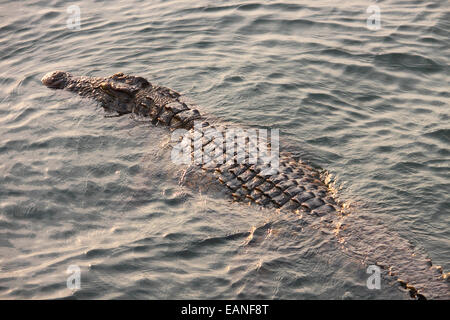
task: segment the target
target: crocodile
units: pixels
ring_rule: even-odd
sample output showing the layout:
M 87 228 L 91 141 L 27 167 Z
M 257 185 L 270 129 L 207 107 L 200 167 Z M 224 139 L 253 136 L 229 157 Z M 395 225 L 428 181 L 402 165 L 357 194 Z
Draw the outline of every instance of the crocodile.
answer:
M 368 266 L 369 261 L 383 269 L 388 276 L 393 278 L 415 299 L 450 299 L 449 274 L 444 273 L 441 267 L 433 265 L 430 258 L 424 253 L 416 252 L 409 242 L 397 235 L 392 235 L 384 225 L 376 222 L 370 227 L 367 219 L 359 219 L 346 213 L 345 203 L 339 200 L 328 178 L 326 171 L 320 170 L 286 153 L 280 152 L 276 170 L 267 170 L 272 164 L 265 161 L 250 161 L 247 154 L 242 160 L 239 153 L 233 148 L 230 157 L 224 158 L 227 151 L 223 146 L 223 141 L 207 134 L 209 127 L 224 133 L 229 128 L 200 113 L 199 107 L 189 102 L 185 96 L 169 88 L 150 83 L 145 78 L 119 73 L 106 77 L 75 76 L 65 71 L 55 71 L 46 74 L 41 80 L 44 85 L 53 89 L 64 89 L 95 100 L 107 111 L 119 116 L 127 114 L 136 115 L 155 125 L 164 125 L 172 130 L 183 129 L 190 134 L 187 144 L 197 145 L 204 151 L 222 150 L 214 155 L 221 161 L 192 163 L 200 172 L 218 182 L 235 201 L 255 204 L 262 207 L 294 212 L 307 221 L 315 221 L 332 230 L 344 250 L 352 252 L 358 259 Z M 245 147 L 249 147 L 253 140 L 245 138 Z M 190 158 L 195 159 L 195 147 Z M 271 143 L 261 140 L 270 147 Z

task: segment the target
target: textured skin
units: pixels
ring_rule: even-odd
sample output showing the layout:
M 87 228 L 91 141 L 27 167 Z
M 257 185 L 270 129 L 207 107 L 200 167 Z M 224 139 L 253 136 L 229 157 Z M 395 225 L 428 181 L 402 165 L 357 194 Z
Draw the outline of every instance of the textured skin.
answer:
M 182 95 L 166 87 L 153 85 L 143 78 L 126 75 L 119 73 L 109 77 L 76 77 L 66 72 L 56 71 L 45 75 L 42 80 L 43 84 L 51 88 L 68 90 L 96 100 L 107 110 L 123 114 L 132 113 L 149 119 L 153 124 L 186 129 L 194 144 L 201 147 L 204 153 L 209 154 L 214 158 L 225 161 L 204 164 L 200 161 L 197 165 L 209 175 L 215 177 L 229 192 L 236 201 L 252 202 L 262 206 L 289 210 L 323 222 L 333 228 L 341 243 L 347 243 L 356 253 L 363 247 L 372 247 L 371 243 L 363 244 L 357 229 L 350 232 L 351 228 L 345 229 L 344 211 L 320 172 L 303 162 L 294 160 L 288 155 L 280 154 L 278 174 L 262 175 L 261 171 L 268 165 L 260 161 L 252 164 L 237 158 L 238 154 L 234 152 L 231 157 L 226 157 L 226 148 L 218 155 L 214 151 L 222 141 L 212 138 L 205 132 L 207 128 L 214 128 L 219 132 L 224 132 L 228 128 L 220 125 L 216 126 L 209 123 L 194 106 L 187 103 Z M 396 276 L 401 285 L 407 289 L 413 298 L 449 298 L 448 276 L 440 268 L 433 267 L 430 260 L 417 259 L 410 263 L 411 255 L 403 249 L 408 246 L 401 244 L 395 237 L 388 248 L 398 247 L 386 253 L 380 249 L 373 256 L 381 267 L 389 271 L 391 275 Z M 382 234 L 382 229 L 372 229 L 372 232 Z M 200 121 L 201 126 L 194 125 L 194 121 Z M 193 151 L 191 157 L 195 164 L 195 155 Z M 391 251 L 397 251 L 395 256 L 390 256 Z M 246 148 L 252 142 L 246 139 Z M 365 225 L 354 228 L 362 229 Z
M 195 140 L 193 144 L 200 143 L 203 150 L 208 148 L 213 150 L 219 142 L 204 136 L 205 129 L 210 125 L 193 106 L 186 104 L 180 94 L 168 88 L 152 85 L 144 79 L 139 77 L 129 76 L 119 73 L 107 78 L 74 77 L 64 72 L 57 72 L 44 76 L 43 81 L 44 85 L 54 79 L 63 79 L 58 85 L 63 85 L 64 89 L 75 92 L 83 96 L 91 97 L 98 101 L 107 109 L 122 114 L 131 113 L 150 118 L 152 123 L 164 125 L 174 128 L 182 128 L 191 130 L 191 137 L 198 137 L 201 141 Z M 260 205 L 293 210 L 301 210 L 313 215 L 320 216 L 338 211 L 338 206 L 329 192 L 318 171 L 303 163 L 286 157 L 280 159 L 279 170 L 278 174 L 267 176 L 259 174 L 265 165 L 260 161 L 255 164 L 242 163 L 235 155 L 225 163 L 220 163 L 214 166 L 202 166 L 204 170 L 214 171 L 214 176 L 230 190 L 235 200 L 255 202 Z M 202 121 L 203 130 L 195 132 L 194 121 Z M 227 127 L 213 127 L 220 132 L 224 131 Z M 222 150 L 226 154 L 226 147 Z

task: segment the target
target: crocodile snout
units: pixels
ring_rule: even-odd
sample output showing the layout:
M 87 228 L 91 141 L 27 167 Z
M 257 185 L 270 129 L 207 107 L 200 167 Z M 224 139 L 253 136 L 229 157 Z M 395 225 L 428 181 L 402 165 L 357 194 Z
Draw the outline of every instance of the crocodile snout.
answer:
M 49 88 L 60 89 L 64 88 L 66 84 L 68 79 L 71 75 L 67 72 L 61 71 L 54 71 L 46 74 L 41 80 L 42 83 Z

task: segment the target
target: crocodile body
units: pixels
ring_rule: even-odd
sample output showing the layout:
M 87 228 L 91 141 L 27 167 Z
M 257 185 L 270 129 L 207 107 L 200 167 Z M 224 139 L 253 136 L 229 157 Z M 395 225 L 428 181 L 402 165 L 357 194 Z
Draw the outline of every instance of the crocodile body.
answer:
M 219 181 L 236 201 L 251 202 L 261 206 L 293 211 L 306 217 L 320 221 L 339 233 L 345 212 L 321 172 L 299 160 L 295 160 L 287 154 L 280 153 L 279 162 L 276 172 L 269 175 L 261 173 L 266 171 L 269 165 L 259 160 L 250 164 L 248 158 L 238 159 L 240 153 L 234 152 L 230 157 L 225 148 L 221 148 L 223 154 L 210 153 L 222 146 L 223 141 L 212 138 L 206 133 L 208 128 L 213 128 L 219 132 L 225 132 L 228 126 L 216 125 L 202 114 L 180 94 L 168 88 L 152 84 L 143 78 L 118 73 L 108 77 L 78 77 L 62 71 L 47 73 L 42 79 L 43 84 L 50 88 L 68 90 L 97 101 L 107 110 L 121 114 L 135 114 L 148 119 L 152 124 L 184 129 L 189 133 L 193 143 L 223 161 L 214 161 L 207 164 L 202 162 L 195 164 L 207 175 Z M 448 277 L 438 268 L 433 267 L 429 259 L 422 261 L 414 260 L 413 265 L 422 270 L 411 275 L 410 265 L 393 266 L 388 260 L 390 254 L 382 253 L 374 256 L 379 265 L 388 270 L 406 288 L 414 298 L 449 298 L 449 290 Z M 247 138 L 244 145 L 248 147 L 252 142 Z M 346 235 L 343 229 L 340 235 Z M 191 154 L 193 160 L 196 155 Z M 358 248 L 356 241 L 354 248 Z M 402 256 L 399 260 L 405 260 Z

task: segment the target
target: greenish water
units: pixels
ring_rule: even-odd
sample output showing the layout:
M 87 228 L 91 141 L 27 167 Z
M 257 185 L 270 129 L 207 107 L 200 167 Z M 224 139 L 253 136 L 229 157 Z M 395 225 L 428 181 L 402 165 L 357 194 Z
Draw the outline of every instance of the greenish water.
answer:
M 205 111 L 238 124 L 280 129 L 281 147 L 335 175 L 342 198 L 354 203 L 360 213 L 385 225 L 449 272 L 450 230 L 450 184 L 449 33 L 450 9 L 447 1 L 313 1 L 79 1 L 75 2 L 53 1 L 0 2 L 0 298 L 30 298 L 229 299 L 241 298 L 286 299 L 408 299 L 407 295 L 389 279 L 383 279 L 381 290 L 368 290 L 366 269 L 336 247 L 333 236 L 304 226 L 293 215 L 242 205 L 210 193 L 203 185 L 179 185 L 182 170 L 170 162 L 169 131 L 125 117 L 107 118 L 95 103 L 67 92 L 48 90 L 39 81 L 46 72 L 59 69 L 79 75 L 107 76 L 120 71 L 141 76 L 186 94 Z M 373 31 L 366 27 L 367 7 L 375 3 L 381 8 L 381 28 Z M 81 268 L 81 289 L 73 292 L 66 287 L 67 269 L 72 264 Z M 81 10 L 80 30 L 67 29 L 67 8 L 75 3 Z

